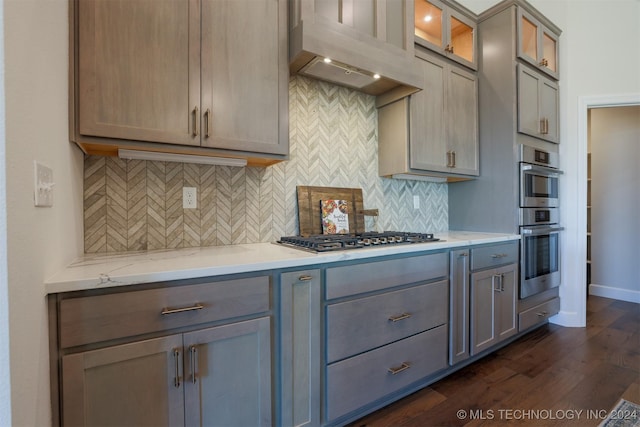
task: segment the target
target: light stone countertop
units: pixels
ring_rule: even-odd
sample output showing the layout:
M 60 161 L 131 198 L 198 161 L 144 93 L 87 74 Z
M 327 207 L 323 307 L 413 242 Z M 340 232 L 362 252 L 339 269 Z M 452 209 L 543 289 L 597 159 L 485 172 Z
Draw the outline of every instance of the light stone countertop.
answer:
M 45 282 L 47 293 L 53 293 L 113 287 L 155 282 L 185 279 L 297 267 L 302 268 L 313 265 L 352 260 L 362 260 L 374 257 L 502 242 L 521 239 L 518 234 L 485 233 L 450 231 L 433 234 L 442 241 L 423 243 L 398 245 L 319 253 L 313 253 L 272 243 L 260 243 L 210 247 L 123 253 L 103 255 L 87 255 L 75 261 Z

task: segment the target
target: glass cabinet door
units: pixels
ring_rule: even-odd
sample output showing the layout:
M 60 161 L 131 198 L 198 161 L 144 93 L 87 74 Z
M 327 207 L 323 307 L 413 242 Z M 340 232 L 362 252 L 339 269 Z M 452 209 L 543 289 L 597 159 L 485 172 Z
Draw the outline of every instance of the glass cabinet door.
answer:
M 553 73 L 557 73 L 558 70 L 557 65 L 557 56 L 558 52 L 557 47 L 557 38 L 554 34 L 547 31 L 542 31 L 542 62 L 544 67 L 545 67 Z
M 558 38 L 554 33 L 550 31 L 536 19 L 520 8 L 518 10 L 518 56 L 552 77 L 558 79 Z
M 447 47 L 450 54 L 458 57 L 470 63 L 475 63 L 475 28 L 469 20 L 461 16 L 451 13 L 449 20 L 449 29 L 450 41 Z
M 416 0 L 415 5 L 415 35 L 418 37 L 439 48 L 444 47 L 444 36 L 443 27 L 445 22 L 443 20 L 443 8 L 425 0 Z
M 433 50 L 440 54 L 465 65 L 473 69 L 477 69 L 476 52 L 476 22 L 446 5 L 438 0 L 416 0 L 414 14 L 416 43 Z

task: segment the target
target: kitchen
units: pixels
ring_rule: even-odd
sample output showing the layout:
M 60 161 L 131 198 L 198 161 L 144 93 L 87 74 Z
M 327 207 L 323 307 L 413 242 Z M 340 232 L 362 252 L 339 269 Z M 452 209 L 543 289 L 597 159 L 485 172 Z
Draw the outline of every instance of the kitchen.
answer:
M 4 346 L 0 374 L 11 372 L 11 388 L 3 390 L 1 403 L 12 406 L 1 413 L 11 413 L 13 425 L 47 425 L 50 419 L 49 396 L 48 333 L 44 281 L 83 252 L 83 158 L 78 149 L 68 143 L 67 81 L 68 23 L 67 2 L 5 1 L 4 6 L 5 105 L 7 216 L 7 259 L 8 277 L 0 292 L 9 308 L 9 318 L 3 319 L 1 336 L 10 340 L 10 346 Z M 563 64 L 561 102 L 561 151 L 566 179 L 559 190 L 568 197 L 581 192 L 577 178 L 581 172 L 579 114 L 575 107 L 577 99 L 583 96 L 636 94 L 640 91 L 638 79 L 638 58 L 628 53 L 637 51 L 637 2 L 585 2 L 579 6 L 572 2 L 538 2 L 531 3 L 563 29 L 561 59 Z M 582 210 L 569 199 L 563 212 L 566 222 L 562 288 L 564 324 L 578 326 L 584 323 L 583 255 L 586 250 L 579 242 L 583 231 L 577 226 Z M 34 209 L 31 186 L 34 160 L 43 161 L 53 168 L 56 183 L 54 207 L 50 209 Z M 493 2 L 467 2 L 470 8 L 480 13 Z M 446 228 L 445 210 L 429 227 Z M 347 98 L 359 96 L 331 87 L 330 94 L 341 93 Z M 303 184 L 338 185 L 334 182 L 315 181 Z M 593 32 L 593 22 L 604 26 L 603 31 Z M 431 193 L 420 193 L 422 206 Z M 311 136 L 306 129 L 301 129 L 303 140 Z M 600 60 L 594 62 L 591 53 L 598 51 Z M 295 197 L 290 190 L 283 197 Z M 413 206 L 411 199 L 402 206 Z

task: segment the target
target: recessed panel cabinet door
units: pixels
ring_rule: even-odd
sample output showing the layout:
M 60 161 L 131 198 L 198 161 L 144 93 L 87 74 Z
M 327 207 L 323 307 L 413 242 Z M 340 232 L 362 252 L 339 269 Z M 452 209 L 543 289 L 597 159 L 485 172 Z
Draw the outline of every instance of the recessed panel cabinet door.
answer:
M 447 133 L 445 125 L 445 83 L 447 70 L 444 62 L 434 58 L 424 59 L 415 58 L 416 64 L 422 69 L 424 77 L 424 89 L 411 95 L 410 102 L 410 167 L 414 169 L 447 172 Z
M 123 0 L 84 0 L 77 2 L 78 18 L 79 57 L 78 70 L 79 132 L 83 135 L 190 145 L 200 145 L 200 140 L 194 131 L 197 120 L 196 108 L 200 105 L 199 4 L 197 0 L 178 1 L 170 0 L 139 1 Z
M 258 0 L 248 1 L 226 0 L 202 0 L 202 122 L 200 127 L 202 132 L 202 146 L 265 153 L 288 154 L 288 89 L 287 2 L 283 0 Z
M 63 412 L 63 425 L 161 426 L 184 426 L 184 408 L 182 354 L 182 335 L 173 335 L 165 337 L 111 347 L 64 356 L 62 362 Z
M 454 172 L 472 175 L 478 175 L 479 168 L 478 143 L 478 118 L 477 79 L 476 75 L 455 67 L 449 67 L 449 74 L 447 91 L 448 149 L 454 154 L 453 162 Z
M 185 390 L 186 426 L 223 426 L 227 427 L 268 426 L 272 425 L 271 408 L 271 393 L 270 318 L 265 317 L 257 319 L 245 321 L 184 334 L 185 356 Z

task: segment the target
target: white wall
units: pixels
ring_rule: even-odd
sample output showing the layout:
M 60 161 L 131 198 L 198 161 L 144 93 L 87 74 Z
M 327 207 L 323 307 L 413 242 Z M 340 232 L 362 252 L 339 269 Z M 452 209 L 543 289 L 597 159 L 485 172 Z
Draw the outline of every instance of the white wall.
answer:
M 561 185 L 561 220 L 566 229 L 561 247 L 562 257 L 561 313 L 552 320 L 557 323 L 568 326 L 584 326 L 586 319 L 586 288 L 585 284 L 586 234 L 586 147 L 582 147 L 581 133 L 586 131 L 579 122 L 579 109 L 581 97 L 608 96 L 640 93 L 640 2 L 636 0 L 531 0 L 528 2 L 563 30 L 560 41 L 560 110 L 561 142 L 560 146 L 561 166 L 565 173 Z M 483 0 L 461 0 L 460 3 L 477 13 L 496 3 Z
M 637 215 L 640 210 L 640 168 L 640 105 L 631 107 L 601 108 L 592 109 L 590 118 L 591 144 L 591 255 L 592 263 L 591 284 L 588 291 L 592 294 L 640 303 L 640 229 L 640 220 Z
M 7 258 L 6 199 L 5 156 L 5 120 L 4 67 L 0 67 L 0 383 L 9 385 L 10 377 L 9 349 L 8 296 Z M 0 426 L 11 426 L 11 387 L 0 387 Z M 0 64 L 4 64 L 4 33 L 3 16 L 4 2 L 0 0 Z
M 6 173 L 9 327 L 11 379 L 11 426 L 48 426 L 51 420 L 48 354 L 48 328 L 44 280 L 80 254 L 82 250 L 82 154 L 68 140 L 68 3 L 64 0 L 4 0 L 4 43 L 6 151 Z M 33 204 L 33 160 L 38 160 L 53 168 L 54 180 L 54 208 L 35 208 Z

